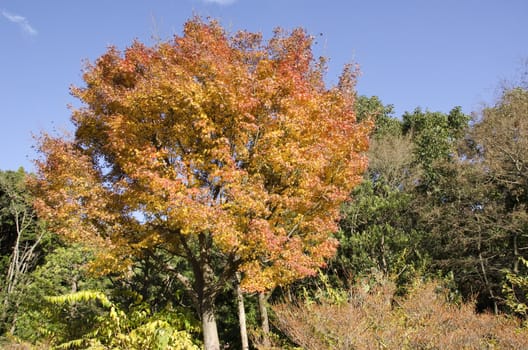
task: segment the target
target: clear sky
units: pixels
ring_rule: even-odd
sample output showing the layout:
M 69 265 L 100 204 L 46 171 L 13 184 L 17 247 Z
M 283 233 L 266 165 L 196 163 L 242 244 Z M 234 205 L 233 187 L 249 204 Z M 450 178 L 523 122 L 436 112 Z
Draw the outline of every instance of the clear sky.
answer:
M 109 44 L 123 49 L 135 39 L 149 43 L 155 38 L 168 39 L 174 34 L 181 34 L 183 23 L 194 15 L 216 18 L 231 32 L 241 29 L 262 32 L 267 38 L 277 26 L 288 29 L 303 27 L 316 38 L 315 53 L 330 58 L 327 81 L 334 84 L 343 64 L 353 61 L 360 65 L 362 73 L 358 85 L 358 93 L 366 95 L 377 95 L 386 104 L 394 104 L 397 116 L 418 106 L 433 111 L 448 112 L 453 106 L 460 105 L 466 113 L 478 110 L 482 103 L 492 103 L 500 80 L 514 78 L 528 56 L 528 0 L 217 0 L 97 0 L 83 1 L 61 0 L 0 0 L 0 170 L 17 169 L 20 165 L 31 171 L 34 154 L 32 134 L 70 128 L 68 104 L 79 104 L 69 94 L 69 85 L 82 85 L 81 75 L 82 61 L 93 61 L 105 51 Z

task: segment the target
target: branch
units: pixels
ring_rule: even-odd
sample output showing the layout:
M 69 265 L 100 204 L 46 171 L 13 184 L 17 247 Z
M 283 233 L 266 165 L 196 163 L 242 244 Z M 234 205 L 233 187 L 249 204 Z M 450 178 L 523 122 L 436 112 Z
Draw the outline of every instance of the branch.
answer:
M 198 296 L 196 292 L 193 287 L 191 280 L 182 274 L 173 267 L 169 265 L 165 266 L 168 271 L 173 272 L 176 277 L 184 287 L 190 296 L 193 301 L 194 305 L 199 305 L 199 301 Z
M 217 282 L 218 287 L 219 286 L 223 286 L 227 281 L 233 277 L 237 271 L 242 262 L 240 258 L 237 258 L 236 251 L 234 251 L 229 254 L 226 265 L 221 274 Z

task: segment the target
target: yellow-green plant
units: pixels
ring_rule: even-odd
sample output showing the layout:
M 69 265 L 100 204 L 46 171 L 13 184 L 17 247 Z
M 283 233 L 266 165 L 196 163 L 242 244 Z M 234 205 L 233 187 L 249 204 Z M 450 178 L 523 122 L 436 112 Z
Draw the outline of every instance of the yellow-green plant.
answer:
M 172 350 L 198 350 L 199 348 L 195 343 L 189 331 L 178 329 L 170 319 L 166 319 L 157 315 L 151 315 L 148 309 L 139 303 L 129 314 L 122 310 L 102 292 L 85 290 L 79 292 L 46 298 L 51 304 L 60 305 L 93 302 L 99 303 L 103 307 L 109 311 L 98 319 L 99 323 L 92 332 L 86 334 L 80 338 L 71 340 L 57 345 L 56 349 L 86 349 L 95 350 L 116 349 L 139 350 L 147 349 Z
M 503 291 L 505 295 L 505 304 L 515 313 L 525 318 L 528 313 L 528 276 L 508 271 L 505 277 L 506 280 L 503 286 Z M 524 267 L 528 268 L 528 260 L 521 257 L 519 259 Z

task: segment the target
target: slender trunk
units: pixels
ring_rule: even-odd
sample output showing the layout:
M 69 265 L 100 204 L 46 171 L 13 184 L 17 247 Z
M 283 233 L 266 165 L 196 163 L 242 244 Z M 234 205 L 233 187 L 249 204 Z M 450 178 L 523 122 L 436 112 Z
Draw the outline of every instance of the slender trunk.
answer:
M 244 302 L 244 298 L 242 290 L 240 286 L 240 273 L 236 272 L 236 290 L 238 310 L 239 323 L 241 340 L 242 350 L 249 350 L 248 340 L 248 336 L 246 322 L 246 318 Z
M 388 265 L 386 259 L 385 237 L 385 235 L 382 235 L 381 240 L 381 247 L 380 245 L 381 251 L 381 268 L 385 276 L 388 276 Z
M 207 350 L 219 350 L 220 348 L 219 340 L 216 322 L 214 311 L 211 307 L 207 307 L 202 310 L 201 314 L 203 331 L 204 349 Z
M 483 256 L 482 251 L 482 234 L 481 229 L 479 224 L 478 230 L 478 247 L 477 245 L 480 266 L 483 276 L 484 281 L 489 293 L 492 300 L 493 301 L 494 313 L 496 316 L 498 313 L 498 306 L 497 301 L 490 283 L 488 279 L 488 276 L 486 266 L 486 262 Z M 479 223 L 479 219 L 477 216 L 477 222 Z
M 258 295 L 259 310 L 260 314 L 262 331 L 262 340 L 263 346 L 267 348 L 271 347 L 270 336 L 269 338 L 270 333 L 269 320 L 267 308 L 267 301 L 268 297 L 267 297 L 265 292 L 259 292 Z
M 11 332 L 13 332 L 16 324 L 18 309 L 20 302 L 20 296 L 16 296 L 24 277 L 33 265 L 35 260 L 35 250 L 38 246 L 43 236 L 42 231 L 38 236 L 36 240 L 32 243 L 21 244 L 24 234 L 32 222 L 32 217 L 25 211 L 19 212 L 16 208 L 13 212 L 16 233 L 16 237 L 9 263 L 8 270 L 5 282 L 5 288 L 0 288 L 0 292 L 3 289 L 4 295 L 2 312 L 0 316 L 0 323 L 8 322 L 8 309 L 12 308 L 14 303 L 14 313 L 11 322 Z
M 291 303 L 293 303 L 293 297 L 291 291 L 291 287 L 288 287 L 286 291 L 287 293 L 288 302 Z
M 498 305 L 492 288 L 487 277 L 487 274 L 484 259 L 481 252 L 479 252 L 479 258 L 481 270 L 482 271 L 484 280 L 489 293 L 492 300 L 493 300 L 494 314 L 497 315 L 498 313 Z
M 14 334 L 16 329 L 18 317 L 18 311 L 13 315 L 13 319 L 11 322 L 10 333 L 11 335 Z M 20 299 L 19 297 L 16 301 L 15 306 L 15 310 L 19 310 L 18 309 L 20 305 Z
M 513 251 L 514 255 L 513 272 L 516 274 L 520 273 L 519 272 L 519 265 L 520 261 L 519 257 L 520 257 L 518 245 L 518 235 L 515 231 L 515 233 L 513 233 Z
M 13 319 L 11 323 L 11 326 L 9 331 L 11 335 L 14 334 L 15 330 L 16 330 L 16 326 L 18 317 L 18 313 L 16 313 L 13 317 Z

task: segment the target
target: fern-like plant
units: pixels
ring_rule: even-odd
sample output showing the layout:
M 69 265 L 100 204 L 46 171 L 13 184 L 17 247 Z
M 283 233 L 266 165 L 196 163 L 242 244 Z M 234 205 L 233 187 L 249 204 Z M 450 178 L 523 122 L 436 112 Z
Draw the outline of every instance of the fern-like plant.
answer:
M 56 349 L 82 349 L 97 350 L 116 349 L 139 350 L 149 349 L 156 350 L 195 350 L 199 349 L 192 336 L 189 329 L 178 329 L 175 322 L 171 321 L 170 317 L 160 317 L 160 315 L 151 315 L 145 304 L 137 303 L 128 314 L 124 312 L 103 293 L 97 291 L 85 290 L 79 292 L 46 298 L 51 304 L 59 305 L 94 302 L 105 308 L 108 312 L 99 317 L 95 329 L 79 338 L 70 340 L 57 345 Z

